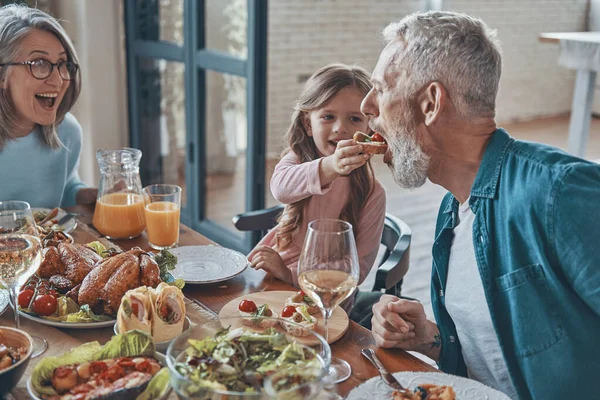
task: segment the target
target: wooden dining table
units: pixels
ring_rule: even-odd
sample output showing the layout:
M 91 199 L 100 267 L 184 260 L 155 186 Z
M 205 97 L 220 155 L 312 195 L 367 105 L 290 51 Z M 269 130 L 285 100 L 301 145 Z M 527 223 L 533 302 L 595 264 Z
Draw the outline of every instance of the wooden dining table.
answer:
M 351 389 L 378 375 L 377 371 L 361 354 L 361 349 L 368 347 L 375 349 L 378 357 L 390 372 L 405 371 L 434 372 L 439 370 L 401 349 L 381 349 L 376 347 L 370 331 L 350 320 L 348 329 L 341 339 L 331 344 L 332 355 L 348 361 L 352 367 L 352 374 L 349 379 L 336 385 L 338 394 L 345 397 Z M 244 295 L 261 291 L 284 290 L 296 290 L 291 286 L 271 277 L 262 271 L 247 268 L 244 272 L 227 281 L 212 284 L 186 285 L 183 291 L 187 298 L 216 315 L 225 304 L 232 300 Z M 87 243 L 99 239 L 105 241 L 92 225 L 93 207 L 77 206 L 68 210 L 78 213 L 78 226 L 72 234 L 76 243 Z M 202 245 L 218 245 L 199 233 L 182 224 L 180 228 L 179 246 Z M 72 329 L 64 330 L 67 334 L 80 342 L 91 340 L 107 340 L 113 332 L 107 328 L 102 328 L 102 334 L 95 335 L 95 330 L 78 330 Z M 150 250 L 145 233 L 136 238 L 125 240 L 110 240 L 125 251 L 137 246 L 145 250 Z M 34 359 L 18 386 L 12 393 L 16 399 L 28 398 L 24 383 L 38 359 Z M 13 326 L 12 313 L 8 311 L 0 318 L 0 325 Z M 40 326 L 38 322 L 25 321 L 25 330 L 33 334 L 36 326 Z M 50 348 L 56 345 L 51 338 L 48 338 Z

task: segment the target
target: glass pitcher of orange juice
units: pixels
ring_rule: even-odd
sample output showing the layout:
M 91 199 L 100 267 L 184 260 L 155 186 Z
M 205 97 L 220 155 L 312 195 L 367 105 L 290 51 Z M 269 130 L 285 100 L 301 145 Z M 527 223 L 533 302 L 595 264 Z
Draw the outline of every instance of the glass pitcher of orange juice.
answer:
M 124 148 L 117 150 L 98 150 L 96 154 L 100 169 L 101 175 L 97 200 L 93 220 L 94 227 L 103 235 L 111 239 L 132 238 L 141 234 L 145 228 L 144 203 L 142 195 L 142 187 L 139 172 L 139 164 L 142 154 L 140 150 L 132 148 Z

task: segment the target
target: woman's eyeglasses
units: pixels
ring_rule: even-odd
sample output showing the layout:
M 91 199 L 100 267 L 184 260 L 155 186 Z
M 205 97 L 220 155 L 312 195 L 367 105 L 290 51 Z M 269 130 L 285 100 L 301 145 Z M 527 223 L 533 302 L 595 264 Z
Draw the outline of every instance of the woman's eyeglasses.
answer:
M 78 65 L 70 61 L 63 61 L 56 63 L 52 63 L 44 59 L 39 59 L 37 60 L 20 62 L 0 64 L 0 66 L 21 65 L 25 65 L 29 66 L 30 71 L 33 77 L 40 80 L 47 79 L 52 73 L 55 67 L 57 68 L 60 76 L 63 80 L 71 80 L 76 74 L 79 68 Z

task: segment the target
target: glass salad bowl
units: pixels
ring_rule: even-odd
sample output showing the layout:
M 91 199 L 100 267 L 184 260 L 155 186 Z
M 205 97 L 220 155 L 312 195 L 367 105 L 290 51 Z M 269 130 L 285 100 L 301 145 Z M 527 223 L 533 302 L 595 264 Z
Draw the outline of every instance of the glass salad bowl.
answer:
M 170 374 L 171 384 L 180 399 L 291 399 L 313 399 L 323 390 L 324 380 L 331 361 L 331 350 L 324 338 L 313 331 L 304 330 L 305 337 L 296 337 L 286 332 L 293 331 L 291 324 L 302 331 L 302 326 L 285 321 L 280 318 L 262 318 L 258 321 L 239 317 L 230 317 L 212 321 L 192 328 L 173 340 L 168 348 L 166 359 Z M 287 325 L 287 330 L 282 327 L 283 321 Z

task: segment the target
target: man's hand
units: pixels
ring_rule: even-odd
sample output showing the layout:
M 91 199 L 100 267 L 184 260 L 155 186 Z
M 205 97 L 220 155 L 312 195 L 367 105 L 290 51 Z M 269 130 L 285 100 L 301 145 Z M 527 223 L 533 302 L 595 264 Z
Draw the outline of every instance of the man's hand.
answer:
M 291 271 L 286 266 L 280 255 L 275 250 L 268 246 L 262 245 L 254 249 L 248 256 L 252 268 L 265 270 L 276 278 L 285 282 L 293 286 L 293 280 Z
M 98 190 L 97 188 L 83 188 L 78 190 L 76 194 L 76 205 L 87 205 L 94 204 L 96 201 Z
M 372 331 L 376 344 L 383 348 L 398 348 L 420 352 L 435 360 L 439 359 L 439 352 L 441 345 L 441 338 L 436 324 L 427 319 L 423 307 L 420 302 L 400 299 L 390 295 L 383 295 L 378 303 L 373 306 Z
M 337 147 L 335 151 L 332 155 L 323 158 L 320 167 L 320 172 L 321 184 L 324 186 L 330 183 L 336 178 L 350 174 L 354 170 L 363 166 L 370 158 L 370 154 L 360 154 L 363 150 L 362 146 L 352 139 L 347 140 L 342 140 L 337 143 Z

